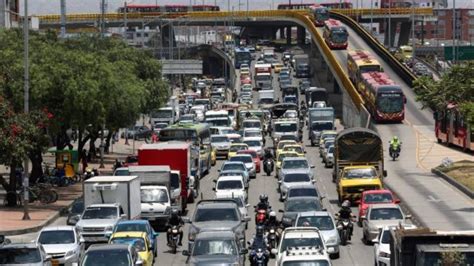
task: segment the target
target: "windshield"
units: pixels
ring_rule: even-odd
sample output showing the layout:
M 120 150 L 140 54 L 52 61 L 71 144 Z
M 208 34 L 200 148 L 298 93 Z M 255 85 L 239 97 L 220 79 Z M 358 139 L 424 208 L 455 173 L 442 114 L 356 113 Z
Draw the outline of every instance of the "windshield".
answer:
M 233 170 L 235 171 L 225 171 L 220 173 L 219 177 L 222 176 L 239 176 L 244 177 L 244 173 L 241 171 L 237 171 Z
M 369 219 L 372 220 L 399 220 L 403 219 L 403 216 L 401 212 L 398 208 L 376 208 L 371 210 Z
M 322 240 L 319 238 L 287 238 L 282 240 L 281 247 L 280 251 L 284 251 L 289 247 L 317 247 L 315 246 L 322 247 L 323 245 Z
M 85 210 L 82 219 L 113 219 L 117 218 L 118 212 L 117 213 L 117 208 L 113 207 L 90 207 Z
M 231 240 L 209 240 L 197 240 L 194 245 L 192 256 L 211 255 L 237 255 L 237 249 L 235 243 Z
M 284 100 L 282 101 L 285 103 L 295 103 L 295 104 L 297 103 L 297 99 L 296 96 L 285 96 Z
M 335 150 L 334 146 L 330 146 L 327 153 L 329 154 L 333 154 L 334 152 L 334 148 Z
M 363 178 L 367 178 L 369 179 L 377 177 L 377 173 L 376 173 L 375 169 L 371 168 L 366 168 L 362 169 L 348 169 L 348 170 L 344 172 L 344 178 L 349 179 Z
M 296 182 L 308 182 L 310 181 L 310 177 L 306 174 L 286 174 L 284 177 L 284 182 L 289 182 L 287 183 Z
M 296 212 L 315 211 L 321 211 L 322 209 L 317 200 L 313 199 L 306 199 L 302 200 L 300 199 L 297 199 L 293 200 L 287 201 L 286 207 L 286 211 L 291 212 Z
M 250 147 L 260 147 L 261 145 L 260 141 L 256 140 L 254 141 L 243 141 Z
M 198 208 L 195 217 L 194 221 L 197 222 L 220 221 L 238 221 L 238 216 L 235 209 L 227 208 Z
M 261 132 L 259 131 L 244 131 L 244 137 L 261 137 Z
M 38 241 L 40 243 L 44 245 L 53 244 L 70 244 L 75 243 L 75 239 L 74 232 L 71 230 L 59 230 L 55 231 L 43 231 L 40 235 Z
M 364 199 L 363 199 L 365 203 L 370 203 L 368 204 L 377 203 L 389 203 L 393 202 L 393 199 L 391 194 L 387 193 L 368 193 L 370 194 L 365 194 Z
M 205 99 L 198 99 L 194 100 L 194 105 L 209 105 L 209 100 Z
M 303 153 L 303 151 L 302 147 L 298 146 L 285 146 L 283 149 L 283 151 L 293 151 L 297 153 Z
M 216 137 L 211 137 L 211 142 L 214 143 L 230 142 L 228 137 L 224 136 L 218 136 Z
M 385 230 L 381 233 L 383 234 L 382 236 L 381 243 L 385 244 L 389 244 L 390 242 L 391 237 L 390 236 L 390 232 L 389 230 Z
M 299 169 L 304 168 L 304 169 L 308 168 L 308 164 L 306 160 L 299 160 L 289 159 L 291 160 L 286 160 L 282 162 L 282 168 L 285 169 Z
M 297 131 L 297 127 L 296 123 L 277 123 L 279 124 L 275 124 L 275 131 L 278 132 L 293 132 Z
M 238 170 L 245 171 L 246 169 L 244 165 L 240 164 L 232 163 L 234 164 L 224 164 L 222 170 L 223 171 L 234 170 Z
M 301 259 L 303 260 L 291 261 L 284 261 L 282 265 L 283 266 L 330 266 L 329 262 L 326 260 L 316 260 L 310 259 L 312 260 L 307 260 Z
M 243 123 L 243 127 L 246 128 L 259 128 L 261 127 L 261 123 L 258 121 L 244 121 Z
M 288 198 L 293 197 L 303 197 L 307 196 L 312 197 L 318 197 L 316 189 L 312 188 L 311 189 L 307 188 L 296 188 L 294 189 L 290 189 L 288 193 Z
M 271 76 L 269 75 L 257 75 L 256 77 L 256 81 L 269 81 L 271 80 Z
M 118 237 L 120 238 L 115 238 L 111 239 L 110 243 L 113 244 L 127 244 L 131 245 L 139 252 L 146 251 L 146 247 L 145 242 L 143 238 L 131 237 Z
M 220 190 L 229 190 L 234 189 L 232 190 L 242 189 L 243 187 L 242 182 L 238 180 L 228 180 L 224 181 L 219 181 L 217 184 L 217 189 Z
M 230 158 L 229 161 L 235 162 L 252 163 L 253 161 L 251 156 L 234 156 Z
M 336 43 L 345 43 L 347 41 L 348 35 L 346 31 L 342 30 L 337 30 L 339 31 L 332 31 L 331 36 L 332 41 Z
M 165 203 L 169 201 L 167 191 L 163 189 L 153 188 L 143 188 L 142 186 L 141 191 L 141 203 L 153 203 L 158 202 Z
M 188 129 L 172 129 L 166 128 L 161 130 L 160 131 L 159 135 L 160 133 L 159 139 L 162 141 L 169 141 L 173 140 L 182 141 L 188 141 L 190 140 L 195 141 L 197 138 L 197 134 L 196 130 Z
M 124 251 L 123 249 L 118 249 L 116 250 L 111 249 L 107 250 L 88 251 L 85 256 L 83 260 L 82 266 L 116 266 L 114 265 L 125 266 L 132 265 L 131 259 L 129 253 Z
M 128 232 L 132 231 L 139 232 L 147 232 L 147 227 L 145 224 L 131 223 L 119 223 L 115 228 L 114 234 L 116 232 Z
M 297 157 L 299 156 L 295 153 L 283 153 L 281 154 L 280 154 L 277 161 L 281 161 L 279 162 L 283 161 L 284 158 Z
M 213 119 L 209 120 L 206 120 L 206 124 L 207 123 L 211 126 L 217 126 L 215 127 L 222 126 L 228 126 L 230 125 L 230 121 L 227 119 Z
M 397 93 L 398 94 L 384 93 L 380 93 L 379 95 L 378 93 L 377 104 L 377 109 L 384 113 L 395 113 L 400 112 L 403 110 L 404 104 L 404 98 L 401 94 Z
M 37 263 L 41 263 L 42 259 L 38 248 L 2 248 L 0 251 L 0 265 L 9 264 L 20 264 Z
M 334 225 L 332 220 L 330 216 L 306 216 L 304 217 L 300 217 L 297 222 L 297 226 L 307 226 L 316 227 L 320 230 L 332 230 L 334 229 Z
M 236 152 L 241 150 L 245 150 L 249 148 L 248 147 L 247 145 L 233 145 L 230 147 L 230 151 L 232 152 Z
M 296 144 L 296 142 L 294 141 L 287 141 L 289 142 L 285 141 L 280 141 L 278 144 L 277 149 L 282 149 L 285 145 L 292 144 Z M 284 136 L 286 136 L 285 134 Z
M 157 110 L 159 111 L 152 112 L 152 118 L 171 118 L 172 116 L 172 110 Z
M 360 66 L 360 70 L 361 74 L 369 72 L 380 72 L 381 68 L 380 70 L 380 65 L 366 65 L 364 66 Z
M 333 129 L 333 123 L 329 122 L 314 122 L 316 123 L 312 123 L 311 128 L 314 131 L 331 130 Z

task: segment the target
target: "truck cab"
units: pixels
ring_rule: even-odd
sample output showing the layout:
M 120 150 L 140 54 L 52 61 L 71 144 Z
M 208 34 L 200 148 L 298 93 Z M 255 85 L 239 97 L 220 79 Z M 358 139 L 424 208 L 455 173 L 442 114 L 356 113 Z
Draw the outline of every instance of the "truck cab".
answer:
M 84 211 L 76 225 L 77 230 L 84 242 L 89 243 L 94 243 L 107 242 L 108 238 L 107 236 L 111 234 L 113 229 L 117 222 L 123 219 L 126 219 L 127 217 L 121 205 L 117 203 L 110 204 L 93 204 L 86 207 Z

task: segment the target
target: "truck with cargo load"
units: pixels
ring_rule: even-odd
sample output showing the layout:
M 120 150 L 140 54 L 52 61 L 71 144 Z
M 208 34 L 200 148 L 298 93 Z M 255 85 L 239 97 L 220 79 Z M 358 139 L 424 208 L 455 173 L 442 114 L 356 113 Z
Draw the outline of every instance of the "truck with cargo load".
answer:
M 141 218 L 146 219 L 153 223 L 164 226 L 171 214 L 171 209 L 174 208 L 181 210 L 181 200 L 180 175 L 179 171 L 172 171 L 168 165 L 151 165 L 149 166 L 130 166 L 124 171 L 116 172 L 115 176 L 121 173 L 129 175 L 138 176 L 140 180 L 141 198 Z
M 179 171 L 180 175 L 180 193 L 181 213 L 185 213 L 187 206 L 187 202 L 192 203 L 197 195 L 199 188 L 199 179 L 198 179 L 191 175 L 191 170 L 192 164 L 196 163 L 191 158 L 191 145 L 190 143 L 175 141 L 168 142 L 160 142 L 156 144 L 143 144 L 138 151 L 138 163 L 140 166 L 149 165 L 168 165 L 172 171 Z
M 293 58 L 294 62 L 295 76 L 298 78 L 303 78 L 310 77 L 310 71 L 309 56 L 305 54 L 300 54 L 302 55 L 294 55 Z
M 83 182 L 84 204 L 85 208 L 79 220 L 75 225 L 81 237 L 87 245 L 91 243 L 104 242 L 108 241 L 107 235 L 110 235 L 116 223 L 121 220 L 126 219 L 136 219 L 140 217 L 141 210 L 140 199 L 140 179 L 136 176 L 95 176 Z
M 409 229 L 398 228 L 390 230 L 390 265 L 394 266 L 413 265 L 427 266 L 430 265 L 474 265 L 474 230 L 462 231 L 438 231 L 427 228 Z
M 257 102 L 261 108 L 265 108 L 269 107 L 273 105 L 275 100 L 275 91 L 273 90 L 260 90 L 258 94 L 258 102 Z
M 322 130 L 333 130 L 335 127 L 335 111 L 333 107 L 326 107 L 322 108 L 309 108 L 307 114 L 308 112 L 308 136 L 310 140 L 312 146 L 319 144 L 320 137 Z
M 366 190 L 381 189 L 382 180 L 387 174 L 384 168 L 383 145 L 379 134 L 372 130 L 364 128 L 355 127 L 343 130 L 337 134 L 334 143 L 334 160 L 333 181 L 338 181 L 337 188 L 340 201 L 347 200 L 354 202 L 360 199 L 361 193 Z M 375 179 L 380 179 L 377 183 Z

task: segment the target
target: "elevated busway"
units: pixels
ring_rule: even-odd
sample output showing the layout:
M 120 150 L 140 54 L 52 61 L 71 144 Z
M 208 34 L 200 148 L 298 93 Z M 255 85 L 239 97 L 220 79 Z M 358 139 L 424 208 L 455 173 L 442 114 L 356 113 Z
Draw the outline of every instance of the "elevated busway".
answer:
M 405 66 L 400 63 L 374 38 L 363 28 L 349 17 L 333 13 L 333 17 L 339 19 L 346 25 L 349 35 L 349 50 L 361 49 L 368 51 L 381 65 L 390 78 L 400 85 L 407 99 L 407 103 L 405 107 L 405 120 L 399 124 L 378 124 L 372 123 L 370 127 L 379 132 L 384 142 L 385 152 L 385 165 L 389 175 L 384 181 L 386 185 L 396 193 L 415 216 L 419 223 L 429 227 L 444 230 L 468 230 L 474 228 L 474 219 L 471 210 L 474 202 L 441 179 L 431 173 L 423 164 L 424 160 L 437 145 L 434 135 L 434 120 L 431 110 L 423 109 L 420 103 L 416 102 L 416 96 L 412 89 L 413 82 L 416 78 Z M 398 136 L 403 143 L 400 158 L 396 161 L 391 161 L 388 157 L 388 142 L 392 136 Z M 343 68 L 347 76 L 347 50 L 336 50 L 331 52 Z M 448 155 L 438 155 L 440 165 L 443 156 Z M 318 28 L 317 32 L 321 33 L 323 29 Z

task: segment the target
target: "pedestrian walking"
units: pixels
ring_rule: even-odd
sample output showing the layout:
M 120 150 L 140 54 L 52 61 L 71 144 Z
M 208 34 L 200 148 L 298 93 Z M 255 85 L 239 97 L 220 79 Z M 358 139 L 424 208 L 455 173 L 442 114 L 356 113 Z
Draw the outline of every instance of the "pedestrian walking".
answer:
M 81 153 L 81 160 L 83 171 L 83 173 L 85 173 L 88 166 L 88 158 L 87 153 L 85 149 L 83 149 Z

